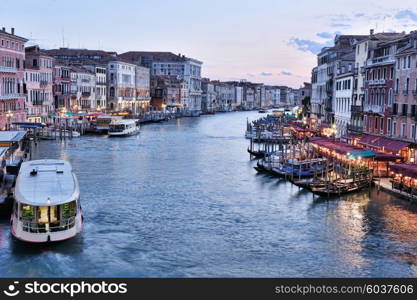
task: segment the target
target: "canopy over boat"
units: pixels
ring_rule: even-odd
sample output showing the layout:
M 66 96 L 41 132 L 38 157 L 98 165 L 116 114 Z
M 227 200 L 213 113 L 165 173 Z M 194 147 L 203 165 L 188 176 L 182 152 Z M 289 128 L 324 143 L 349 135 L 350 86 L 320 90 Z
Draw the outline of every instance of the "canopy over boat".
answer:
M 25 136 L 26 135 L 26 131 L 0 131 L 0 143 L 5 143 L 18 142 L 22 140 Z
M 79 187 L 78 182 L 73 172 L 69 162 L 61 160 L 47 159 L 30 161 L 22 163 L 16 183 L 15 194 L 16 201 L 34 206 L 50 206 L 63 204 L 78 199 L 79 195 Z

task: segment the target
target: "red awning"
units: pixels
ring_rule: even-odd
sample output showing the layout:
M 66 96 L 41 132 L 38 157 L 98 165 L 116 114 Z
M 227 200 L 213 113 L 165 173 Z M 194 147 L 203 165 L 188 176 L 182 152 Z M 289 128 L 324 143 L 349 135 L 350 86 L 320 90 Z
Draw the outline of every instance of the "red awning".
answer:
M 394 140 L 382 137 L 372 136 L 364 136 L 359 142 L 358 140 L 358 144 L 365 146 L 382 150 L 382 149 L 393 154 L 396 154 L 401 150 L 409 146 L 411 144 L 408 142 Z
M 347 134 L 341 137 L 341 139 L 343 139 L 350 140 L 363 138 L 363 135 L 356 134 L 350 133 L 348 134 Z
M 410 177 L 417 178 L 417 165 L 415 164 L 395 164 L 390 167 L 391 171 L 401 174 L 404 176 L 408 176 Z
M 401 150 L 409 146 L 410 144 L 411 143 L 400 141 L 393 141 L 389 142 L 384 146 L 385 150 L 386 150 L 392 153 L 397 153 Z
M 361 152 L 364 150 L 363 149 L 346 143 L 333 140 L 326 138 L 312 138 L 310 139 L 311 143 L 324 147 L 332 151 L 345 155 L 349 153 Z
M 402 159 L 400 156 L 389 154 L 378 152 L 376 152 L 375 160 L 378 161 L 388 161 L 395 162 Z
M 365 136 L 357 143 L 366 146 L 376 147 L 375 144 L 375 142 L 381 137 L 371 136 L 367 135 L 369 136 Z

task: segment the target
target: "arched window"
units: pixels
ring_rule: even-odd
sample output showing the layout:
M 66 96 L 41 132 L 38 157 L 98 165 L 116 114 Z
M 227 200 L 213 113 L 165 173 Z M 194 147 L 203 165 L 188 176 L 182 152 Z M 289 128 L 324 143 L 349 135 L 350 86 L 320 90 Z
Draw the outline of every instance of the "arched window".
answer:
M 110 91 L 110 97 L 115 97 L 115 88 L 114 87 L 110 87 L 109 93 Z
M 388 105 L 392 105 L 393 103 L 393 89 L 391 89 L 393 88 L 389 89 L 388 101 Z
M 381 98 L 381 105 L 383 105 L 383 106 L 387 104 L 386 93 L 385 89 L 382 89 Z

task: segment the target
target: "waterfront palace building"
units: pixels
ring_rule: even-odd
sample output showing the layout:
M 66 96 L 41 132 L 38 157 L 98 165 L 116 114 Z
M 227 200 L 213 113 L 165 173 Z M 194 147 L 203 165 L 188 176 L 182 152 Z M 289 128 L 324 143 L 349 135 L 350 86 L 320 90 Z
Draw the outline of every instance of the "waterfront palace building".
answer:
M 24 72 L 25 48 L 24 44 L 28 40 L 15 34 L 14 27 L 8 33 L 4 27 L 0 31 L 0 129 L 6 129 L 10 128 L 12 122 L 25 120 L 25 99 L 23 86 Z

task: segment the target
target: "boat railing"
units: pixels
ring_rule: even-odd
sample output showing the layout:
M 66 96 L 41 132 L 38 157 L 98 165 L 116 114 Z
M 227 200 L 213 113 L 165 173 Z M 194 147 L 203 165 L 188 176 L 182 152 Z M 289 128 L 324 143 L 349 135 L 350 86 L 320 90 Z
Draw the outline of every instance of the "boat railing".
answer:
M 22 220 L 22 227 L 23 231 L 34 233 L 38 233 L 55 232 L 60 231 L 67 230 L 71 228 L 75 225 L 75 216 L 69 218 L 63 219 L 57 222 L 51 222 L 48 227 L 47 224 L 49 223 L 32 222 L 33 221 Z

